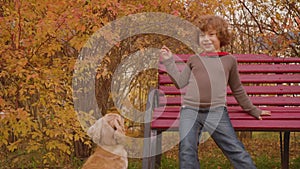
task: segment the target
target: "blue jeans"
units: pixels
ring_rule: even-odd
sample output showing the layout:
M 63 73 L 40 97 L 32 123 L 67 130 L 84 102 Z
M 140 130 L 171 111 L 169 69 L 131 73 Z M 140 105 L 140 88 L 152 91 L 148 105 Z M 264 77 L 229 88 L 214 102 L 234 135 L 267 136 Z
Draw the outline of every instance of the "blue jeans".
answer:
M 256 168 L 250 156 L 245 149 L 243 144 L 238 139 L 233 128 L 228 115 L 227 108 L 222 106 L 222 107 L 202 109 L 196 109 L 185 107 L 181 107 L 180 118 L 180 125 L 179 129 L 180 137 L 179 151 L 180 169 L 199 169 L 200 165 L 198 157 L 198 151 L 199 137 L 203 130 L 208 131 L 211 136 L 218 146 L 229 160 L 235 169 L 256 169 Z

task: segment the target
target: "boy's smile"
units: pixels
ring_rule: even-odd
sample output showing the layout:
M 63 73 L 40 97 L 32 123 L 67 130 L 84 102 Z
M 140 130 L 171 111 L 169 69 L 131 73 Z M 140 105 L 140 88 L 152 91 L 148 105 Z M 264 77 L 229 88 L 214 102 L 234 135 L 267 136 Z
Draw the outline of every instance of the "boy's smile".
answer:
M 210 31 L 202 32 L 200 33 L 199 38 L 199 44 L 202 49 L 206 52 L 219 52 L 220 50 L 220 41 L 217 36 L 217 31 L 213 30 L 208 30 Z

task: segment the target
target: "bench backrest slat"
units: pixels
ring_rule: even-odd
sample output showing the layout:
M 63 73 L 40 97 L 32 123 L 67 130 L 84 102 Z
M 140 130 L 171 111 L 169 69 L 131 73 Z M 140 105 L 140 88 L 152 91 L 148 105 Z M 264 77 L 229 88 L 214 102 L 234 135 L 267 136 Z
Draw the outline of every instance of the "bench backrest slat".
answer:
M 300 86 L 290 86 L 278 85 L 276 86 L 244 86 L 244 88 L 247 92 L 249 94 L 289 94 L 300 94 Z M 181 90 L 178 89 L 174 86 L 160 86 L 160 90 L 161 94 L 174 95 L 185 94 L 186 90 L 185 88 Z M 228 86 L 227 92 L 228 94 L 232 94 L 232 92 L 230 88 Z
M 267 76 L 264 74 L 242 74 L 241 73 L 240 78 L 243 83 L 300 83 L 300 74 L 268 74 L 268 76 Z M 159 78 L 160 84 L 171 84 L 173 83 L 169 76 L 164 74 L 160 74 L 158 78 Z
M 275 57 L 263 54 L 233 54 L 238 60 L 241 64 L 242 62 L 251 63 L 295 63 L 299 62 L 299 58 L 295 57 Z M 177 63 L 178 62 L 186 62 L 191 55 L 189 54 L 179 54 L 174 57 Z
M 293 106 L 300 106 L 300 97 L 295 97 L 287 96 L 289 97 L 283 96 L 275 96 L 277 97 L 271 96 L 267 96 L 263 97 L 259 96 L 249 96 L 249 97 L 253 104 L 257 105 L 258 106 L 265 106 L 269 105 L 286 106 L 286 105 Z M 180 96 L 176 97 L 170 97 L 164 98 L 166 97 L 162 96 L 160 97 L 159 98 L 159 104 L 160 106 L 169 105 L 179 105 L 182 103 L 183 97 Z M 239 104 L 237 102 L 233 96 L 228 96 L 227 99 L 227 105 L 230 106 L 235 106 Z
M 239 72 L 242 73 L 300 73 L 300 65 L 290 64 L 246 64 L 244 65 L 239 65 Z M 178 65 L 178 67 L 181 72 L 186 65 L 185 64 L 182 64 Z M 159 68 L 160 71 L 165 71 L 165 67 L 162 65 L 160 65 Z

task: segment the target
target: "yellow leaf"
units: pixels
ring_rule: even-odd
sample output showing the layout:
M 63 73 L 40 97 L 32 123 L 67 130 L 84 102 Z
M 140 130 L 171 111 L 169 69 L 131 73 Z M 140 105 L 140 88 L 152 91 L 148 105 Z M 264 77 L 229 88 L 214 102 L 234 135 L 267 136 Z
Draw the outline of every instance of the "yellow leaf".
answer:
M 17 149 L 19 144 L 22 140 L 17 140 L 19 141 L 15 141 L 15 142 L 10 144 L 10 145 L 7 146 L 8 150 L 12 152 L 16 150 Z
M 74 136 L 74 140 L 77 141 L 78 141 L 80 137 L 78 136 L 80 135 L 76 134 Z

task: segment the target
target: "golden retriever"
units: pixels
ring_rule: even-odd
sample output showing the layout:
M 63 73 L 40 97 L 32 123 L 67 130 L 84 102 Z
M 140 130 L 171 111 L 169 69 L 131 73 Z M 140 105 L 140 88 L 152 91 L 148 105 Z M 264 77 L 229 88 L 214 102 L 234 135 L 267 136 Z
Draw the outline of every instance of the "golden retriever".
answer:
M 91 126 L 88 130 L 88 134 L 97 145 L 98 145 L 95 151 L 87 160 L 83 165 L 82 169 L 127 169 L 128 165 L 127 153 L 122 144 L 124 142 L 125 136 L 124 125 L 124 121 L 122 117 L 117 114 L 111 113 L 107 114 L 95 122 L 95 124 Z

